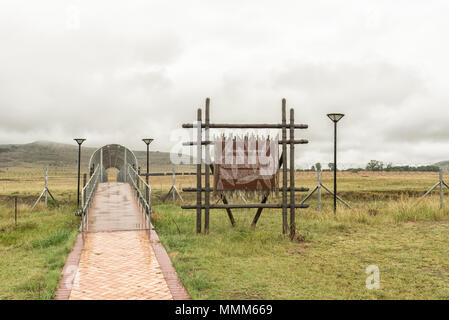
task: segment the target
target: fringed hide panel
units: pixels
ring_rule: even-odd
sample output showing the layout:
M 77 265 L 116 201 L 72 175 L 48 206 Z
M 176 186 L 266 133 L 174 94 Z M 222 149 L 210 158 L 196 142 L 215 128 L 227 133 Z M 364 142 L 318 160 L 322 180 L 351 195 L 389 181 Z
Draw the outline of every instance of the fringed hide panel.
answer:
M 235 191 L 240 191 L 245 193 L 247 197 L 265 195 L 270 192 L 278 190 L 278 171 L 279 167 L 278 146 L 278 139 L 273 139 L 256 136 L 251 136 L 240 137 L 230 136 L 227 138 L 223 136 L 219 137 L 214 140 L 214 158 L 215 162 L 214 179 L 214 190 L 216 195 L 224 195 L 232 196 Z

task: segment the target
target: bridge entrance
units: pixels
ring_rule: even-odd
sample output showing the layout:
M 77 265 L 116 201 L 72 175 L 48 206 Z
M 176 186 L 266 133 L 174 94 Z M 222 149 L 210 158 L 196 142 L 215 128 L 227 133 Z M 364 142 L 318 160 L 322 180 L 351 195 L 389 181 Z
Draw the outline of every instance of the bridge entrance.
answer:
M 114 168 L 118 170 L 117 177 L 114 181 L 121 182 L 126 182 L 128 174 L 129 166 L 130 166 L 135 170 L 137 170 L 138 166 L 137 158 L 133 152 L 124 146 L 116 144 L 109 144 L 97 149 L 92 155 L 89 162 L 89 170 L 91 177 L 98 165 L 100 172 L 100 182 L 108 182 L 108 174 L 106 171 L 111 168 Z
M 118 177 L 119 170 L 115 168 L 108 168 L 110 169 L 106 169 L 107 179 L 108 182 L 117 182 L 117 175 Z

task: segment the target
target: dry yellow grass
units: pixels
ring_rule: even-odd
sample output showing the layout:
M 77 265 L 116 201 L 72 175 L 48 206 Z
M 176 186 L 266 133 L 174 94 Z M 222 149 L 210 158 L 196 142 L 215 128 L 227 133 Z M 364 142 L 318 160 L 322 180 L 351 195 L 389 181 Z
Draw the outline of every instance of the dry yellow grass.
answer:
M 398 298 L 448 298 L 447 275 L 449 257 L 447 235 L 449 209 L 440 210 L 437 192 L 416 206 L 417 197 L 438 181 L 438 174 L 430 172 L 361 172 L 357 173 L 339 172 L 339 194 L 352 205 L 353 209 L 349 210 L 340 205 L 336 217 L 332 211 L 331 196 L 323 192 L 323 211 L 317 212 L 316 194 L 309 200 L 310 208 L 297 211 L 297 228 L 303 242 L 292 242 L 281 235 L 281 219 L 279 210 L 264 210 L 256 231 L 251 231 L 250 224 L 255 210 L 234 210 L 237 228 L 231 228 L 223 210 L 216 210 L 211 215 L 211 234 L 207 237 L 195 235 L 195 213 L 175 206 L 160 205 L 160 196 L 167 192 L 172 182 L 172 176 L 149 177 L 153 189 L 154 223 L 174 262 L 181 279 L 195 298 L 237 299 L 266 298 L 276 299 L 353 298 L 371 299 Z M 1 225 L 8 226 L 9 234 L 3 233 L 3 254 L 9 258 L 1 267 L 2 275 L 11 272 L 7 266 L 33 262 L 33 268 L 22 268 L 21 272 L 28 278 L 23 284 L 14 278 L 0 286 L 0 296 L 7 298 L 34 298 L 51 297 L 67 250 L 62 250 L 73 238 L 74 204 L 76 199 L 77 177 L 76 168 L 49 168 L 49 187 L 62 206 L 47 210 L 40 205 L 36 214 L 25 213 L 42 190 L 44 183 L 44 170 L 13 168 L 0 172 Z M 31 245 L 21 230 L 14 231 L 11 209 L 13 195 L 18 195 L 21 203 L 21 223 L 29 223 L 24 219 L 29 219 L 37 229 L 32 232 L 56 251 L 52 251 Z M 372 263 L 378 264 L 381 269 L 382 289 L 378 291 L 367 291 L 364 284 L 366 266 Z M 316 172 L 296 172 L 296 185 L 312 188 L 316 185 Z M 196 176 L 176 176 L 176 184 L 179 189 L 196 186 Z M 47 226 L 60 218 L 67 231 L 53 230 Z M 323 172 L 323 183 L 332 190 L 332 172 Z M 48 277 L 46 266 L 40 262 L 58 260 Z M 193 203 L 195 195 L 183 193 L 185 201 Z M 297 193 L 297 202 L 304 197 L 306 193 Z M 14 248 L 9 245 L 12 238 L 16 244 Z M 114 181 L 114 171 L 108 179 Z M 280 200 L 272 197 L 271 202 Z

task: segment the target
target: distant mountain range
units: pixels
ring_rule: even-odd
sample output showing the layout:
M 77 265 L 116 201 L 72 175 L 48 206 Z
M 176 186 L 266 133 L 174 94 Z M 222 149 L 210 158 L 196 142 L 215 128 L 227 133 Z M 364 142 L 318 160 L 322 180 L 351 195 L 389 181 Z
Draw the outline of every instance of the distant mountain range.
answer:
M 77 144 L 67 144 L 48 141 L 37 141 L 26 144 L 6 144 L 0 145 L 0 168 L 14 167 L 33 168 L 41 168 L 47 165 L 57 167 L 73 167 L 77 166 L 78 148 Z M 167 171 L 171 170 L 170 153 L 166 152 L 150 151 L 150 163 L 151 171 Z M 82 147 L 82 154 L 81 165 L 87 167 L 90 157 L 97 148 L 89 147 Z M 141 168 L 145 168 L 146 164 L 146 151 L 133 151 L 137 158 Z M 445 170 L 449 170 L 449 160 L 436 162 L 434 165 L 439 167 Z M 195 166 L 183 166 L 183 170 L 191 169 L 193 170 Z M 187 162 L 188 157 L 185 157 Z
M 67 144 L 48 141 L 36 141 L 36 142 L 25 144 L 6 144 L 0 145 L 0 168 L 13 167 L 20 167 L 29 168 L 42 167 L 46 165 L 58 167 L 68 167 L 77 165 L 78 155 L 78 146 Z M 170 160 L 170 153 L 166 152 L 150 151 L 150 165 L 151 171 L 160 170 L 169 170 L 172 166 Z M 82 151 L 81 166 L 87 166 L 90 158 L 93 153 L 97 148 L 87 147 L 82 147 Z M 133 151 L 137 158 L 141 168 L 145 168 L 146 164 L 146 151 Z

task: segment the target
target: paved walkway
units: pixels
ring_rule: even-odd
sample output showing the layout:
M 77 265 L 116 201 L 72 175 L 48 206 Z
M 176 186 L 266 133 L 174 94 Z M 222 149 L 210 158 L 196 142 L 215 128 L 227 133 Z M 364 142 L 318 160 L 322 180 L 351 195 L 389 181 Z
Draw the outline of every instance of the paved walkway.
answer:
M 173 297 L 167 283 L 149 239 L 149 230 L 145 230 L 145 220 L 142 211 L 138 208 L 129 183 L 101 183 L 98 187 L 89 215 L 88 232 L 84 240 L 84 244 L 71 288 L 69 299 L 104 299 L 108 300 L 121 299 L 172 299 Z
M 122 299 L 126 300 L 135 299 L 173 299 L 149 241 L 147 231 L 118 231 L 116 232 L 104 232 L 90 233 L 87 238 L 82 252 L 78 271 L 75 277 L 70 299 L 105 299 L 109 300 Z
M 89 213 L 88 226 L 88 232 L 110 231 L 127 230 L 137 230 L 146 229 L 145 218 L 138 207 L 132 190 L 129 184 L 125 183 L 112 182 L 108 183 L 100 183 L 97 188 L 96 194 Z

